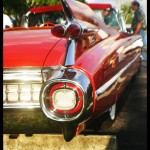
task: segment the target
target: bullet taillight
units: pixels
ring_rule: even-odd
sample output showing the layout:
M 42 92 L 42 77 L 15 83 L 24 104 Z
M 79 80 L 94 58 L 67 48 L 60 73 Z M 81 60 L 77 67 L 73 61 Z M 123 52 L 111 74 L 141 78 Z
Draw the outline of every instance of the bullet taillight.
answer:
M 60 38 L 64 37 L 77 38 L 81 35 L 82 31 L 82 27 L 78 24 L 77 23 L 73 23 L 68 26 L 67 27 L 63 25 L 55 25 L 51 30 L 52 35 L 53 35 Z
M 68 26 L 67 31 L 67 35 L 72 38 L 76 38 L 80 36 L 82 32 L 82 29 L 80 25 L 76 24 L 72 24 Z
M 55 25 L 51 30 L 52 35 L 53 35 L 60 38 L 65 37 L 66 31 L 66 27 L 63 25 Z

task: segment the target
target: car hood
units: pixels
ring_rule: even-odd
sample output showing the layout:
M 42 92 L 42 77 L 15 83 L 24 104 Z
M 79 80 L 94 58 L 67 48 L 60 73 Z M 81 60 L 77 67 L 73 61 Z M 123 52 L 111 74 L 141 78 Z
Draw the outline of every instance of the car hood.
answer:
M 4 34 L 3 54 L 3 64 L 4 68 L 24 67 L 32 67 L 30 66 L 37 67 L 41 67 L 43 66 L 45 62 L 47 62 L 47 65 L 51 66 L 58 65 L 62 65 L 65 53 L 65 41 L 55 37 L 51 34 L 50 29 L 45 29 L 47 30 L 25 30 L 9 31 L 5 31 Z M 55 55 L 60 56 L 55 58 L 55 61 L 54 58 Z M 59 45 L 59 49 L 57 49 L 57 44 Z M 46 61 L 47 60 L 47 58 L 49 62 Z

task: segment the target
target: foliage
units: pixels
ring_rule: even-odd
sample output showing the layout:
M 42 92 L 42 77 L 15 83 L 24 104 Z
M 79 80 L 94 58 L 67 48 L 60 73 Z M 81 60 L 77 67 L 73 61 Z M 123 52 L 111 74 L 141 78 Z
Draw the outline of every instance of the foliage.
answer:
M 58 0 L 26 0 L 27 3 L 29 7 L 34 7 L 46 5 L 53 5 L 58 4 L 61 2 Z
M 132 22 L 133 15 L 134 13 L 130 5 L 131 4 L 126 3 L 122 5 L 121 4 L 121 9 L 123 13 L 126 25 L 127 24 L 131 24 Z
M 21 22 L 22 15 L 26 13 L 28 10 L 29 9 L 26 3 L 26 0 L 3 0 L 3 13 L 8 14 L 6 15 L 10 16 L 11 19 L 14 18 L 16 19 L 15 24 L 15 26 L 18 26 Z
M 29 7 L 34 7 L 46 5 L 53 5 L 60 4 L 60 0 L 26 0 L 27 3 Z M 80 0 L 78 1 L 84 2 L 84 0 Z
M 13 21 L 13 17 L 14 18 L 16 19 L 14 23 L 15 26 L 19 26 L 21 24 L 21 20 L 23 15 L 24 14 L 29 11 L 30 8 L 32 7 L 36 7 L 46 5 L 52 5 L 59 4 L 60 2 L 60 0 L 3 0 L 3 13 L 7 14 Z M 78 1 L 84 2 L 84 0 L 80 0 Z

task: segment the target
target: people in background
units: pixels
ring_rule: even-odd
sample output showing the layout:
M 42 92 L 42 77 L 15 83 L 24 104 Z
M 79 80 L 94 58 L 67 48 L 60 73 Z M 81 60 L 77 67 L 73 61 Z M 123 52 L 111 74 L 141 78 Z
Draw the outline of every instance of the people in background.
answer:
M 11 20 L 8 15 L 4 14 L 3 15 L 3 29 L 8 28 L 12 28 L 13 26 L 13 24 Z
M 145 34 L 146 26 L 146 22 L 145 15 L 142 9 L 140 9 L 140 3 L 137 1 L 133 1 L 131 4 L 132 9 L 135 11 L 134 16 L 131 27 L 132 31 L 133 29 L 134 35 L 137 35 L 138 34 L 142 36 L 143 44 L 145 46 L 147 45 L 146 40 L 146 32 Z
M 119 27 L 118 22 L 113 9 L 109 9 L 111 10 L 104 10 L 102 14 L 104 21 L 106 24 L 107 25 L 110 27 L 114 28 L 118 30 L 119 30 Z
M 109 13 L 109 11 L 108 10 L 104 10 L 102 13 L 102 17 L 105 18 L 105 15 L 106 17 Z

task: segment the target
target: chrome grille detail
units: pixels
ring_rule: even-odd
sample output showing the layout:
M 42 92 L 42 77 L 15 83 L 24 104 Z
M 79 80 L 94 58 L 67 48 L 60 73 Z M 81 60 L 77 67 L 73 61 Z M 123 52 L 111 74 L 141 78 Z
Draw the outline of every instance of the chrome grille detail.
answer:
M 40 92 L 42 84 L 42 81 L 41 68 L 35 68 L 29 67 L 31 68 L 12 69 L 4 69 L 3 76 L 3 107 L 6 108 L 39 108 L 40 106 L 39 98 L 40 96 Z
M 39 102 L 39 97 L 42 84 L 30 84 L 26 83 L 28 84 L 4 84 L 3 87 L 3 102 L 9 102 L 7 103 L 14 102 Z

